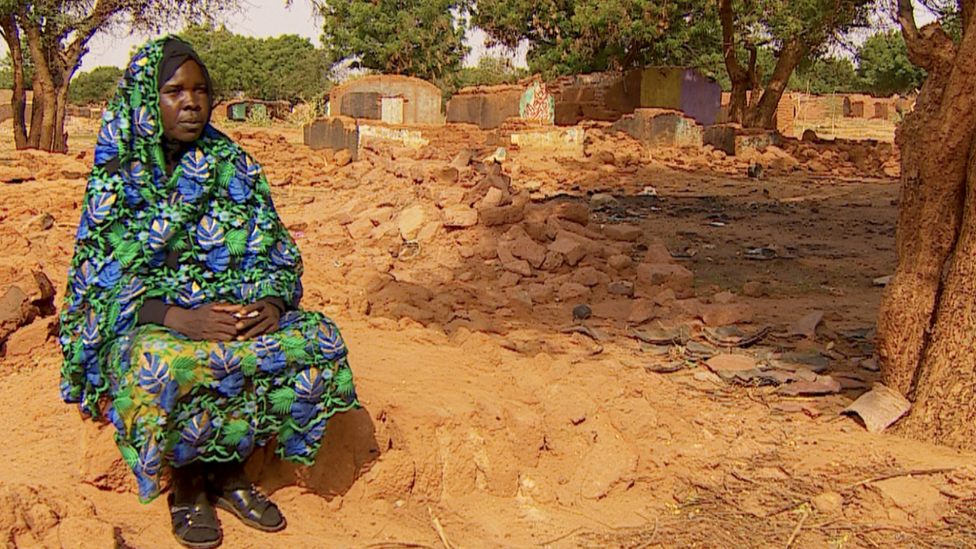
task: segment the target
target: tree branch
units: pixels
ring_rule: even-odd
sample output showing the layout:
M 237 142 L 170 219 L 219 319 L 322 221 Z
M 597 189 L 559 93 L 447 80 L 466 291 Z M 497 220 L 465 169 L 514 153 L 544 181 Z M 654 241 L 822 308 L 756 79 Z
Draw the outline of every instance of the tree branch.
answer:
M 914 15 L 914 8 L 911 0 L 898 0 L 898 20 L 902 27 L 902 33 L 906 43 L 909 60 L 914 64 L 924 69 L 928 72 L 940 72 L 950 70 L 956 51 L 955 45 L 939 23 L 933 23 L 925 26 L 920 31 L 917 26 Z
M 738 61 L 735 49 L 734 26 L 734 14 L 732 8 L 732 0 L 720 0 L 720 15 L 723 37 L 723 57 L 728 70 L 733 81 L 739 79 L 748 78 L 743 74 L 744 70 Z

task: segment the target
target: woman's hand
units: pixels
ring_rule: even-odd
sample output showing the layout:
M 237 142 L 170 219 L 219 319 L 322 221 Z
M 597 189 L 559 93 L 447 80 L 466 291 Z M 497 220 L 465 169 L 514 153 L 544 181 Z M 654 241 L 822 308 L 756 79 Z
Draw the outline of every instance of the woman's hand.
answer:
M 256 302 L 241 308 L 237 316 L 238 320 L 236 324 L 237 337 L 239 341 L 247 340 L 278 331 L 281 311 L 278 307 L 267 300 L 260 300 Z
M 205 340 L 225 342 L 234 340 L 238 335 L 237 323 L 239 319 L 234 315 L 239 315 L 244 308 L 238 305 L 220 303 L 218 304 L 206 304 L 194 309 L 186 309 L 174 306 L 169 308 L 164 318 L 164 325 L 185 336 L 192 340 L 201 341 Z

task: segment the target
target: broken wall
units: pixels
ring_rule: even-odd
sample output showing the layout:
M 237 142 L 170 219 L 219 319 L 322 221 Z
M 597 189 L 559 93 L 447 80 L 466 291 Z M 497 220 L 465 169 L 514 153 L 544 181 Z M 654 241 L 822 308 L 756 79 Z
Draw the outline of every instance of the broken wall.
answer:
M 358 159 L 359 143 L 359 129 L 355 120 L 345 117 L 329 117 L 316 120 L 304 127 L 304 144 L 313 149 L 331 149 L 335 151 L 346 149 L 350 152 L 353 160 Z
M 635 70 L 625 74 L 615 73 L 599 73 L 562 77 L 549 83 L 549 87 L 554 96 L 554 121 L 556 125 L 575 125 L 584 120 L 591 120 L 612 122 L 618 120 L 624 115 L 633 113 L 635 109 L 641 106 L 641 73 Z
M 520 106 L 525 88 L 521 86 L 487 86 L 462 89 L 447 102 L 447 123 L 469 123 L 484 129 L 498 128 L 503 125 L 508 117 L 520 117 Z
M 701 148 L 703 144 L 703 126 L 697 124 L 695 120 L 676 110 L 652 108 L 636 109 L 633 115 L 624 116 L 612 126 L 612 131 L 623 131 L 649 148 L 666 147 L 684 147 Z

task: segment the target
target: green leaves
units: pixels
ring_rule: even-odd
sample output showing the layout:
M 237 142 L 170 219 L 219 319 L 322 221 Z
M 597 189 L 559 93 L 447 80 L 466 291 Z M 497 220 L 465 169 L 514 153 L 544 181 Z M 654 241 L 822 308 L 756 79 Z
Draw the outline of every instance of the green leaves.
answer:
M 286 357 L 289 362 L 301 362 L 307 360 L 309 356 L 305 347 L 307 342 L 302 338 L 298 337 L 288 337 L 281 339 L 280 344 L 284 352 Z
M 226 188 L 230 181 L 236 173 L 236 169 L 232 163 L 228 161 L 223 161 L 218 164 L 216 181 L 219 188 Z
M 354 0 L 346 2 L 328 2 L 316 0 L 315 4 L 324 21 L 322 40 L 328 62 L 334 64 L 346 59 L 359 58 L 359 66 L 387 73 L 408 75 L 433 80 L 455 75 L 460 71 L 462 60 L 469 50 L 464 41 L 467 14 L 472 3 L 468 0 Z
M 225 245 L 232 256 L 241 256 L 245 254 L 247 249 L 247 245 L 248 235 L 246 231 L 241 229 L 236 229 L 225 232 Z
M 340 368 L 334 377 L 337 392 L 341 395 L 349 395 L 354 392 L 353 375 L 349 368 Z
M 127 443 L 123 443 L 118 445 L 123 458 L 126 463 L 130 468 L 134 468 L 138 461 L 138 451 Z
M 113 405 L 118 413 L 121 415 L 126 413 L 130 410 L 134 403 L 131 397 L 131 386 L 129 386 L 119 392 L 113 402 Z
M 245 376 L 250 377 L 254 376 L 256 371 L 257 363 L 257 358 L 254 354 L 250 354 L 241 359 L 241 370 Z
M 179 356 L 170 361 L 170 369 L 174 378 L 181 388 L 194 383 L 197 379 L 196 372 L 197 361 L 195 358 L 186 356 Z
M 242 438 L 248 434 L 250 428 L 248 422 L 243 420 L 234 420 L 225 424 L 222 429 L 223 435 L 221 441 L 223 444 L 233 446 L 238 444 Z
M 925 71 L 913 65 L 908 58 L 906 44 L 900 31 L 893 31 L 886 33 L 878 33 L 867 39 L 861 47 L 857 55 L 859 61 L 858 74 L 865 89 L 877 95 L 889 96 L 895 93 L 909 93 L 916 89 L 920 88 L 926 77 Z
M 291 408 L 296 399 L 296 393 L 291 387 L 283 387 L 269 393 L 269 399 L 272 404 L 272 412 L 279 415 L 289 415 L 291 412 Z
M 123 267 L 129 267 L 142 250 L 142 246 L 139 242 L 131 241 L 127 241 L 117 246 L 115 250 L 115 257 Z
M 119 81 L 123 73 L 122 69 L 111 66 L 101 66 L 87 72 L 77 74 L 71 82 L 68 98 L 71 103 L 80 105 L 102 103 L 110 100 L 116 89 Z

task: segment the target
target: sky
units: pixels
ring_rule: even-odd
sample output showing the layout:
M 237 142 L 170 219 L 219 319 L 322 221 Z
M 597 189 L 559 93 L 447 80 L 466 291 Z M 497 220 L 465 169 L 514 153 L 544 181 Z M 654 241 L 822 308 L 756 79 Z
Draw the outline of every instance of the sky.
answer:
M 307 0 L 294 0 L 291 8 L 285 8 L 285 0 L 242 0 L 243 10 L 226 21 L 228 28 L 239 34 L 261 37 L 277 36 L 283 34 L 296 34 L 308 38 L 318 46 L 321 33 L 321 22 L 315 18 L 311 3 Z M 90 51 L 83 59 L 80 71 L 89 71 L 95 67 L 107 65 L 124 66 L 133 48 L 149 39 L 148 35 L 109 35 L 100 33 L 89 43 Z M 479 29 L 474 29 L 467 37 L 471 51 L 465 60 L 465 66 L 473 66 L 488 50 L 485 45 L 485 34 Z M 933 20 L 931 15 L 916 5 L 916 18 L 920 26 Z M 514 54 L 515 65 L 525 67 L 525 47 Z M 0 41 L 0 56 L 6 55 L 6 44 Z
M 316 45 L 320 45 L 321 22 L 315 18 L 311 3 L 306 0 L 294 0 L 291 8 L 285 8 L 285 0 L 242 0 L 243 8 L 241 13 L 233 16 L 227 22 L 227 27 L 235 33 L 257 37 L 269 37 L 284 34 L 295 34 L 308 38 Z M 89 45 L 90 51 L 84 58 L 79 72 L 89 71 L 95 67 L 110 65 L 122 68 L 126 63 L 133 48 L 145 42 L 149 35 L 109 35 L 101 33 L 93 38 Z M 471 51 L 465 61 L 465 66 L 473 66 L 486 51 L 484 32 L 479 29 L 469 33 L 468 41 Z M 525 66 L 525 51 L 516 56 L 516 65 Z M 0 40 L 0 55 L 6 55 L 6 45 Z M 173 29 L 174 33 L 180 29 Z

